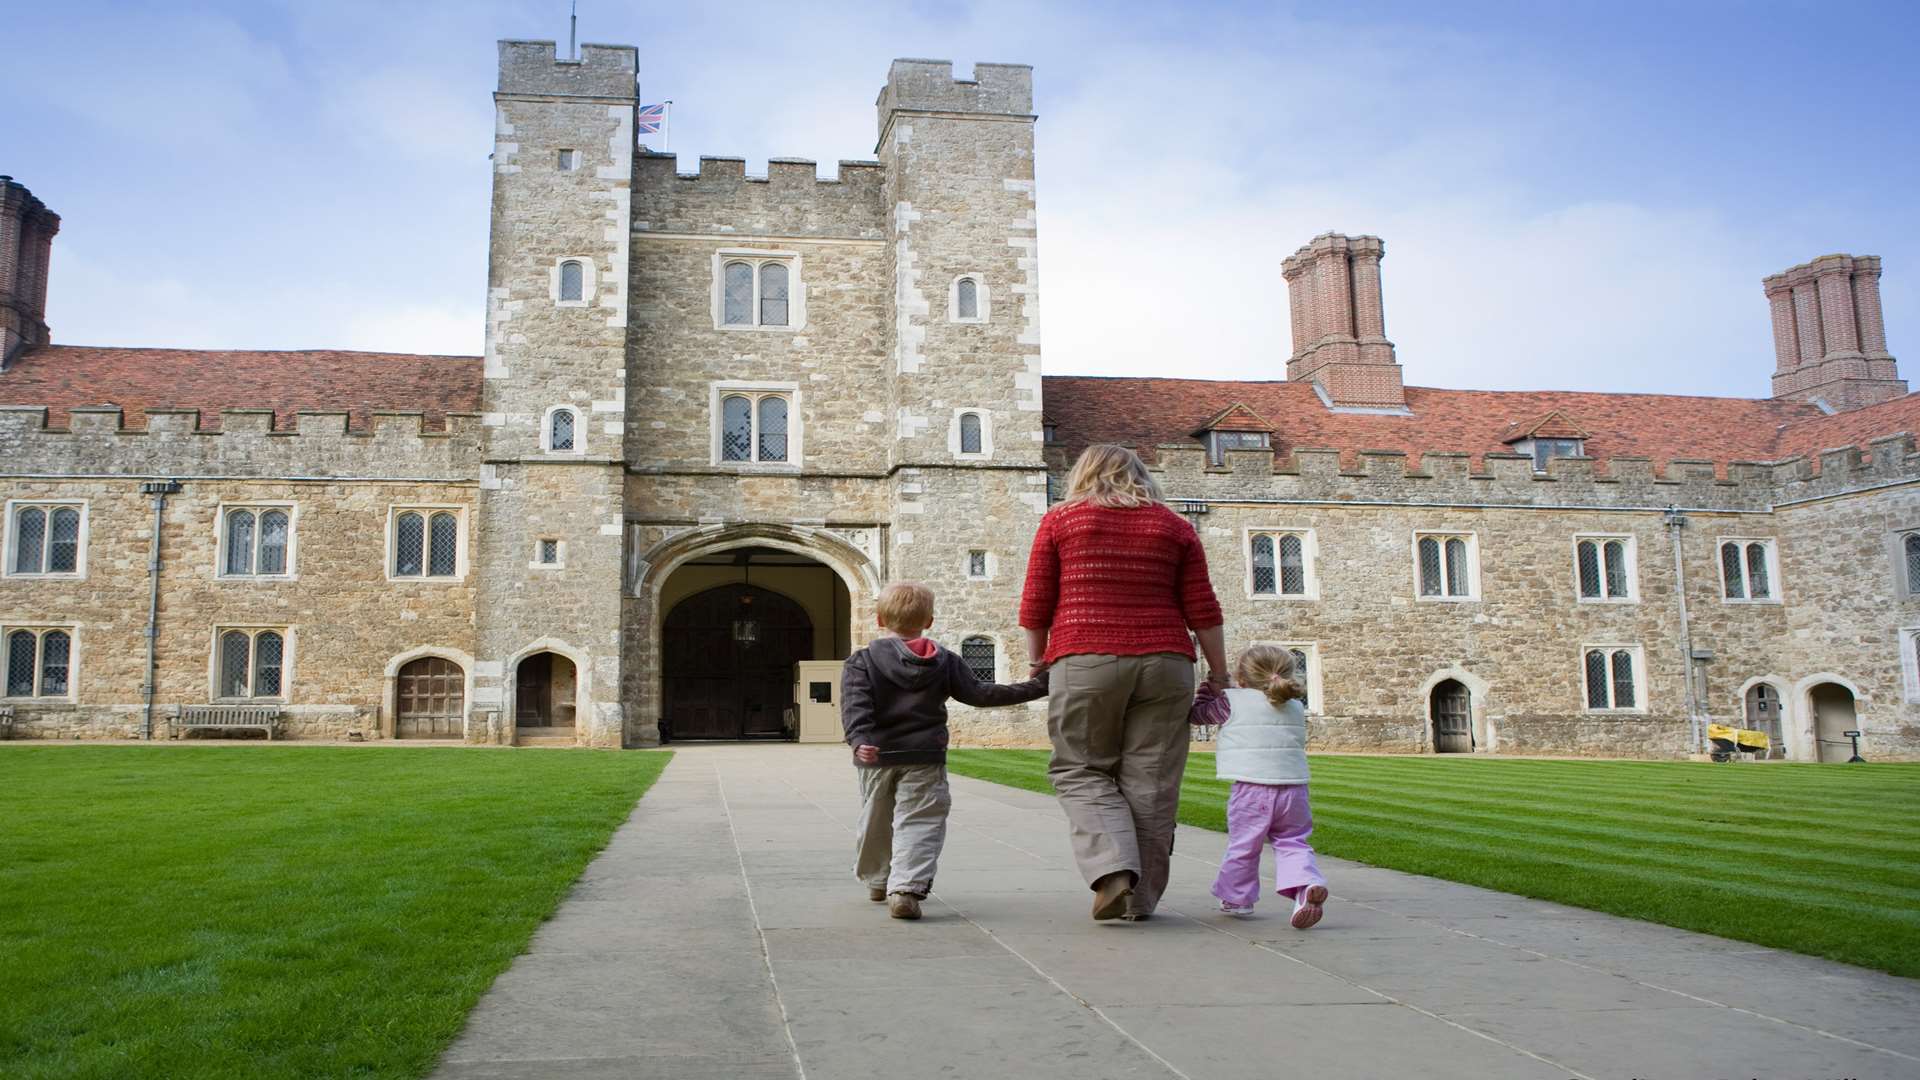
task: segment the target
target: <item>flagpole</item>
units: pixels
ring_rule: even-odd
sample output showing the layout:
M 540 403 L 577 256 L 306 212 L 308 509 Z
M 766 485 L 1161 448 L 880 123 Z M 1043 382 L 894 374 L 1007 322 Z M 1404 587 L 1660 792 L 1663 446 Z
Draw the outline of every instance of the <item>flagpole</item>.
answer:
M 663 152 L 670 151 L 671 143 L 671 114 L 672 98 L 665 101 L 663 132 Z

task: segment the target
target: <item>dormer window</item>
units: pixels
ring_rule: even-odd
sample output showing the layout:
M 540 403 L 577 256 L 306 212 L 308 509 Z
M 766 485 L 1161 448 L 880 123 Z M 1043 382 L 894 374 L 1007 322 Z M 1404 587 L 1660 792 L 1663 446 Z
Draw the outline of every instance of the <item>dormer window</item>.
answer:
M 1578 457 L 1584 455 L 1584 440 L 1571 438 L 1538 438 L 1530 440 L 1535 472 L 1546 472 L 1550 459 L 1562 457 Z
M 1191 435 L 1202 439 L 1207 450 L 1209 465 L 1224 466 L 1227 451 L 1235 449 L 1270 449 L 1273 426 L 1245 405 L 1235 403 L 1212 417 Z
M 1270 435 L 1266 432 L 1244 431 L 1210 431 L 1208 435 L 1209 464 L 1216 466 L 1225 465 L 1225 451 L 1232 449 L 1261 449 L 1270 447 Z
M 1553 410 L 1528 422 L 1512 424 L 1502 441 L 1514 453 L 1532 456 L 1534 472 L 1547 473 L 1551 459 L 1585 456 L 1584 441 L 1589 435 L 1559 410 Z

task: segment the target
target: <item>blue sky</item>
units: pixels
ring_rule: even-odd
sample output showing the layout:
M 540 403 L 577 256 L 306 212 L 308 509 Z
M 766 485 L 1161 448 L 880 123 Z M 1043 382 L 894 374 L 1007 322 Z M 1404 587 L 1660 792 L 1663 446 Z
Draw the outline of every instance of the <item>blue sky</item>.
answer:
M 582 40 L 638 44 L 643 97 L 676 101 L 671 146 L 689 172 L 700 154 L 745 156 L 756 173 L 768 157 L 871 158 L 874 96 L 894 55 L 1035 64 L 1045 365 L 1050 372 L 1282 378 L 1289 339 L 1279 259 L 1324 229 L 1383 236 L 1386 325 L 1411 385 L 1596 389 L 1764 396 L 1773 358 L 1761 277 L 1830 251 L 1882 255 L 1890 348 L 1903 359 L 1920 338 L 1919 8 L 1900 3 L 1155 4 L 971 3 L 644 5 L 581 0 Z M 566 1 L 12 4 L 12 52 L 0 72 L 0 165 L 62 214 L 48 311 L 57 341 L 81 344 L 479 352 L 483 324 L 495 38 L 566 38 Z

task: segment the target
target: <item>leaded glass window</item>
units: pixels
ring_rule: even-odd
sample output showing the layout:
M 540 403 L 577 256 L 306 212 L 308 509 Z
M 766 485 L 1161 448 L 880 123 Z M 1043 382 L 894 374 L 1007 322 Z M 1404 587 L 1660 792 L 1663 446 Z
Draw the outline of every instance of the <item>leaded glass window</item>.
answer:
M 7 651 L 7 697 L 29 697 L 34 695 L 38 643 L 36 634 L 26 630 L 18 630 L 8 634 Z
M 249 689 L 252 684 L 249 670 L 252 642 L 250 635 L 243 631 L 231 630 L 222 634 L 220 648 L 220 696 L 226 698 L 241 698 L 249 696 Z
M 16 512 L 13 530 L 15 550 L 14 573 L 35 574 L 45 572 L 44 559 L 46 524 L 46 511 L 37 507 L 25 507 Z
M 1309 660 L 1306 652 L 1298 648 L 1290 648 L 1289 652 L 1294 662 L 1294 672 L 1292 677 L 1301 687 L 1303 691 L 1300 701 L 1304 709 L 1311 707 L 1310 696 L 1306 691 L 1310 681 Z
M 1771 595 L 1767 561 L 1767 550 L 1764 544 L 1756 542 L 1747 545 L 1746 554 L 1748 573 L 1749 596 L 1753 599 L 1769 599 Z
M 956 317 L 965 320 L 978 319 L 978 309 L 977 284 L 972 277 L 962 277 L 956 284 Z
M 1581 541 L 1577 546 L 1578 567 L 1580 594 L 1583 598 L 1595 599 L 1601 597 L 1601 579 L 1597 544 L 1592 541 Z
M 1584 670 L 1587 708 L 1591 710 L 1632 709 L 1638 707 L 1637 680 L 1634 650 L 1626 648 L 1592 648 L 1584 653 Z
M 742 262 L 727 263 L 724 270 L 723 321 L 726 325 L 753 325 L 754 269 L 751 264 Z
M 1449 538 L 1445 544 L 1447 593 L 1451 596 L 1465 596 L 1471 591 L 1468 582 L 1469 570 L 1467 566 L 1467 548 L 1465 542 L 1458 538 Z
M 285 689 L 285 640 L 282 632 L 274 630 L 248 630 L 230 629 L 220 635 L 218 653 L 218 680 L 219 698 L 226 699 L 283 698 Z
M 227 514 L 227 525 L 225 573 L 231 575 L 249 575 L 253 573 L 256 519 L 252 511 L 235 509 Z
M 978 454 L 983 452 L 983 441 L 982 420 L 978 413 L 969 412 L 961 415 L 959 419 L 959 433 L 960 453 Z
M 549 424 L 549 449 L 555 451 L 573 451 L 575 441 L 575 415 L 571 409 L 559 408 L 551 412 Z
M 1631 577 L 1629 570 L 1627 541 L 1620 539 L 1582 540 L 1577 543 L 1577 566 L 1580 596 L 1584 599 L 1630 599 Z
M 45 633 L 41 640 L 40 685 L 39 696 L 62 697 L 68 694 L 68 675 L 70 651 L 70 637 L 66 632 L 56 630 Z
M 284 647 L 283 638 L 277 632 L 267 631 L 258 634 L 254 639 L 253 697 L 277 697 L 281 694 Z
M 780 263 L 766 263 L 761 266 L 759 286 L 760 296 L 760 325 L 771 326 L 784 326 L 788 324 L 789 272 L 787 267 Z
M 721 457 L 722 461 L 747 461 L 752 459 L 752 401 L 745 396 L 731 395 L 722 400 Z
M 1603 547 L 1607 592 L 1608 598 L 1624 598 L 1630 595 L 1630 582 L 1627 567 L 1627 553 L 1625 541 L 1613 540 L 1605 543 Z
M 1724 597 L 1729 600 L 1770 601 L 1776 599 L 1772 579 L 1775 566 L 1772 540 L 1730 540 L 1721 542 L 1720 553 Z M 1910 563 L 1913 547 L 1908 547 Z
M 1251 539 L 1252 590 L 1256 594 L 1274 594 L 1277 589 L 1274 544 L 1274 537 L 1259 533 Z
M 559 563 L 559 542 L 554 539 L 541 539 L 539 543 L 538 556 L 539 562 L 544 565 L 553 565 Z
M 1280 571 L 1279 590 L 1282 594 L 1301 595 L 1306 592 L 1305 577 L 1304 546 L 1302 538 L 1297 535 L 1287 534 L 1279 538 Z
M 402 577 L 422 575 L 425 553 L 425 520 L 422 514 L 410 511 L 399 514 L 396 519 L 394 548 L 395 552 L 394 575 Z
M 577 302 L 583 300 L 583 283 L 584 273 L 582 264 L 574 259 L 560 263 L 559 299 L 564 302 Z
M 47 571 L 51 573 L 72 573 L 77 569 L 80 519 L 79 511 L 70 507 L 61 507 L 53 510 L 50 516 L 51 524 Z
M 14 508 L 9 532 L 12 545 L 10 568 L 13 574 L 71 574 L 77 572 L 80 560 L 81 509 L 75 506 L 20 505 Z
M 1632 653 L 1627 650 L 1616 650 L 1612 655 L 1613 707 L 1622 709 L 1635 707 L 1636 700 Z
M 757 460 L 771 462 L 785 462 L 788 458 L 788 401 L 782 396 L 768 396 L 761 399 L 758 406 L 759 427 Z
M 261 513 L 259 518 L 260 540 L 258 563 L 258 572 L 264 575 L 274 575 L 285 574 L 287 567 L 287 553 L 290 536 L 290 517 L 285 511 L 269 510 Z
M 1589 650 L 1585 655 L 1585 673 L 1587 708 L 1596 710 L 1608 708 L 1608 668 L 1606 654 L 1599 650 Z
M 1920 533 L 1909 533 L 1904 537 L 1903 544 L 1907 578 L 1906 588 L 1909 594 L 1920 594 Z
M 971 550 L 968 557 L 968 573 L 971 578 L 982 579 L 988 577 L 988 563 L 987 552 L 983 550 Z
M 1442 596 L 1442 580 L 1440 542 L 1433 537 L 1422 537 L 1418 544 L 1420 583 L 1420 591 L 1423 596 Z
M 995 645 L 991 639 L 980 636 L 972 636 L 963 640 L 961 648 L 961 658 L 977 679 L 983 682 L 993 682 L 996 676 Z
M 1724 592 L 1725 597 L 1731 599 L 1742 599 L 1746 597 L 1743 567 L 1739 544 L 1728 542 L 1721 546 Z
M 428 575 L 438 577 L 447 577 L 457 575 L 458 518 L 450 511 L 432 514 L 429 529 L 429 544 Z

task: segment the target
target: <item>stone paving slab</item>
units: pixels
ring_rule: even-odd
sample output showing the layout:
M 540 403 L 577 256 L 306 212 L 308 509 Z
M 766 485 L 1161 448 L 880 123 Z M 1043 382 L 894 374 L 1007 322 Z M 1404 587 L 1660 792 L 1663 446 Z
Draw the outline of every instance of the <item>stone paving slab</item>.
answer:
M 1091 923 L 1059 810 L 1051 798 L 955 776 L 953 822 L 936 892 L 919 923 L 892 921 L 850 876 L 857 789 L 844 749 L 764 745 L 684 748 L 531 945 L 485 996 L 435 1075 L 450 1080 L 641 1077 L 833 1080 L 861 1077 L 1021 1078 L 1456 1077 L 1462 1078 L 1781 1077 L 1920 1078 L 1920 983 L 1802 956 L 1327 858 L 1333 896 L 1325 922 L 1305 934 L 1285 926 L 1286 903 L 1269 896 L 1250 920 L 1218 915 L 1207 892 L 1225 837 L 1183 827 L 1170 888 L 1157 918 L 1139 925 Z

